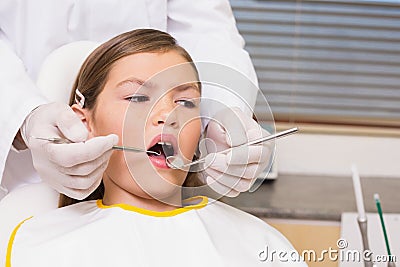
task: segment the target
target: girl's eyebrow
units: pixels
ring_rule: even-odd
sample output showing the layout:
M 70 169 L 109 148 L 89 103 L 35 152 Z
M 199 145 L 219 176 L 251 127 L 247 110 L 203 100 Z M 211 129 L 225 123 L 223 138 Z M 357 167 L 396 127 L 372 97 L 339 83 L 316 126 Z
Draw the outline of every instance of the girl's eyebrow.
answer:
M 134 77 L 130 77 L 130 78 L 124 80 L 120 82 L 116 85 L 117 88 L 122 86 L 123 85 L 128 82 L 134 82 L 140 85 L 145 87 L 150 88 L 154 86 L 151 82 L 142 80 L 138 78 Z
M 187 83 L 179 85 L 173 88 L 179 91 L 186 91 L 184 90 L 194 89 L 199 91 L 200 90 L 197 83 L 193 82 L 189 83 Z
M 118 83 L 116 87 L 118 87 L 117 88 L 122 86 L 126 83 L 128 82 L 132 82 L 136 83 L 141 86 L 147 88 L 154 88 L 157 86 L 153 82 L 147 81 L 134 77 L 130 77 Z M 199 87 L 197 83 L 198 82 L 187 82 L 189 83 L 184 83 L 173 87 L 175 90 L 182 91 L 193 89 L 200 91 Z

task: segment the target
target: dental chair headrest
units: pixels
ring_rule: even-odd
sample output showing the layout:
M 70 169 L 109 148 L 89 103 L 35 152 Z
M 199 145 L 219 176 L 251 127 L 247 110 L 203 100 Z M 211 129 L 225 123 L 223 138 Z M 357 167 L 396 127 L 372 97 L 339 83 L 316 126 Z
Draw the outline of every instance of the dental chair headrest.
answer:
M 71 89 L 82 64 L 87 57 L 99 44 L 91 41 L 78 41 L 63 46 L 55 50 L 50 54 L 48 56 L 43 63 L 37 79 L 37 85 L 43 95 L 51 102 L 59 102 L 68 103 Z

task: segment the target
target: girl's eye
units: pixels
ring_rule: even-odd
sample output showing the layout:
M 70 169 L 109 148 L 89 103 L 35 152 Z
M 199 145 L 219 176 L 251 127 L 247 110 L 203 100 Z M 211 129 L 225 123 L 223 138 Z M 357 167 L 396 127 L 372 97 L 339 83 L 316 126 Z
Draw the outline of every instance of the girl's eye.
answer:
M 177 103 L 180 105 L 181 105 L 188 108 L 195 108 L 196 106 L 196 104 L 194 100 L 188 100 L 183 99 L 175 101 Z
M 150 100 L 148 96 L 142 95 L 135 95 L 131 96 L 124 99 L 131 101 L 130 102 L 140 103 L 138 102 L 145 102 Z

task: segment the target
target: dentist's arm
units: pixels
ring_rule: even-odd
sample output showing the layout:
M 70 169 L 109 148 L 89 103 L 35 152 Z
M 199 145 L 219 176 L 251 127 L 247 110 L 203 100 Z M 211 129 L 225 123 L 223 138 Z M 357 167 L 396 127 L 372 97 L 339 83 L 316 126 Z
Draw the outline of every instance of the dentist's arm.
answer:
M 22 149 L 27 146 L 31 151 L 34 165 L 42 180 L 48 183 L 58 191 L 76 199 L 83 199 L 93 191 L 101 181 L 102 175 L 111 154 L 111 147 L 117 143 L 117 137 L 113 135 L 95 138 L 85 143 L 87 132 L 85 127 L 68 105 L 60 103 L 45 104 L 48 102 L 39 92 L 35 84 L 27 74 L 23 63 L 4 39 L 0 38 L 0 97 L 0 123 L 1 127 L 0 136 L 0 183 L 7 156 L 13 143 L 17 149 Z M 65 137 L 77 143 L 73 144 L 57 145 L 37 140 L 31 137 Z
M 255 104 L 257 93 L 257 79 L 254 68 L 248 53 L 243 49 L 244 41 L 237 29 L 235 20 L 228 0 L 210 0 L 194 1 L 189 5 L 183 0 L 169 0 L 168 5 L 168 32 L 177 38 L 178 42 L 189 51 L 195 61 L 204 61 L 222 64 L 239 71 L 249 79 L 249 86 L 232 88 L 241 97 L 236 97 L 224 90 L 205 85 L 202 90 L 202 97 L 213 99 L 213 103 L 221 103 L 221 105 L 210 105 L 202 110 L 203 121 L 206 131 L 206 137 L 213 139 L 218 146 L 218 151 L 242 144 L 268 134 L 252 118 L 252 110 Z M 267 146 L 252 146 L 247 150 L 237 150 L 226 155 L 218 155 L 206 171 L 207 175 L 205 181 L 211 188 L 220 194 L 232 197 L 236 196 L 240 193 L 248 190 L 258 176 L 268 165 L 272 150 Z M 209 158 L 213 158 L 214 154 L 210 154 Z M 213 118 L 210 122 L 207 118 Z
M 18 131 L 27 115 L 36 107 L 47 102 L 45 98 L 40 95 L 34 83 L 27 74 L 23 63 L 8 44 L 6 40 L 2 35 L 0 30 L 0 115 L 0 183 L 2 178 L 7 157 Z

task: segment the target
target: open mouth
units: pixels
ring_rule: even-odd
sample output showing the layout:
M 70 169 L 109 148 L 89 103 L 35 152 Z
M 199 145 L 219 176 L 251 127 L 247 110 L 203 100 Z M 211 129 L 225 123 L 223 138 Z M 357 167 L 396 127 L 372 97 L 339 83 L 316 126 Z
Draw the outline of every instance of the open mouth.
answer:
M 157 153 L 159 155 L 151 154 L 153 153 L 148 153 L 147 152 L 148 156 L 162 157 L 166 158 L 169 156 L 173 156 L 175 151 L 173 146 L 172 143 L 160 141 L 148 149 L 148 151 L 152 151 Z
M 166 162 L 166 158 L 170 156 L 175 156 L 178 151 L 178 145 L 177 140 L 175 136 L 170 134 L 160 134 L 154 138 L 147 149 L 149 151 L 155 152 L 153 153 L 147 153 L 148 156 L 151 162 L 155 167 L 162 168 L 169 168 Z

